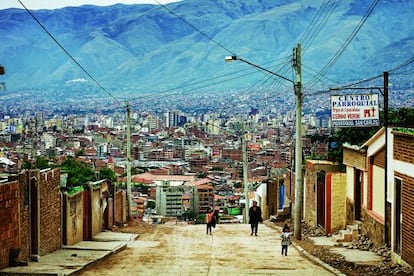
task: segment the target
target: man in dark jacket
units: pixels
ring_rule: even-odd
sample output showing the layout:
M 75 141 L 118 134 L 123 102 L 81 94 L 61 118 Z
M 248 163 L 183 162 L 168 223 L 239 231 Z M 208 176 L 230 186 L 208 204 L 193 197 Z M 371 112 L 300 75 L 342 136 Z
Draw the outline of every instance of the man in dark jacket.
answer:
M 251 235 L 253 235 L 257 236 L 258 226 L 259 222 L 262 222 L 262 216 L 260 207 L 258 206 L 256 201 L 253 201 L 253 205 L 249 210 L 249 222 L 251 226 Z

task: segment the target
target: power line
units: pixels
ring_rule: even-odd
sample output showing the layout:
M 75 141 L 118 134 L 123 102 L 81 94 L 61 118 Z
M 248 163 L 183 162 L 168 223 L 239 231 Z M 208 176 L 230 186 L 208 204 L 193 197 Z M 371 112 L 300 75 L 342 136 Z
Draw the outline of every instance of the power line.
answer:
M 205 37 L 209 40 L 217 45 L 229 53 L 235 53 L 230 50 L 215 40 L 199 29 L 195 26 L 179 15 L 170 9 L 165 5 L 156 0 L 153 0 L 156 2 L 162 7 L 182 21 L 199 33 Z
M 328 72 L 336 62 L 346 49 L 355 37 L 362 27 L 373 11 L 377 4 L 378 4 L 379 0 L 374 0 L 371 4 L 371 5 L 363 17 L 355 28 L 351 33 L 343 44 L 334 55 L 322 69 L 320 70 L 319 75 L 322 76 Z M 315 78 L 307 84 L 311 86 L 317 79 Z
M 47 29 L 37 18 L 24 4 L 21 0 L 17 0 L 29 14 L 37 23 L 47 34 L 64 52 L 87 76 L 99 87 L 107 94 L 119 103 L 122 103 L 111 94 L 109 90 L 108 90 L 102 85 L 84 68 L 70 53 Z
M 332 14 L 339 2 L 340 1 L 333 1 L 335 2 L 331 5 L 329 0 L 326 0 L 322 5 L 318 12 L 315 16 L 311 22 L 309 29 L 310 30 L 303 34 L 303 41 L 304 47 L 308 48 L 312 43 L 316 37 L 320 32 Z M 325 15 L 322 18 L 318 23 L 316 22 L 322 13 Z M 309 37 L 307 42 L 305 41 L 307 34 L 310 34 L 310 37 Z

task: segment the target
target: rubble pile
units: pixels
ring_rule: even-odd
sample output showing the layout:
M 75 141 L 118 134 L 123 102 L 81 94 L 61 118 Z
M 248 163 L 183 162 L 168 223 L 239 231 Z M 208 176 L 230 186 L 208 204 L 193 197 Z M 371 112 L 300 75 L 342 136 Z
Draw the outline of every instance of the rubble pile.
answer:
M 339 243 L 335 246 L 344 247 L 351 249 L 375 252 L 385 260 L 381 263 L 376 265 L 370 264 L 359 264 L 346 261 L 345 257 L 339 254 L 332 252 L 328 246 L 315 246 L 313 243 L 309 246 L 309 237 L 327 236 L 323 228 L 310 226 L 304 222 L 302 225 L 302 241 L 298 241 L 302 247 L 305 247 L 308 252 L 324 262 L 348 275 L 395 275 L 404 276 L 413 275 L 413 270 L 409 268 L 401 266 L 392 262 L 391 259 L 391 250 L 386 246 L 377 246 L 371 241 L 367 235 L 359 235 L 357 239 L 353 240 L 350 244 Z
M 307 239 L 310 237 L 315 237 L 326 236 L 326 233 L 324 229 L 316 226 L 311 226 L 306 223 L 302 223 L 301 228 L 302 226 L 302 239 Z

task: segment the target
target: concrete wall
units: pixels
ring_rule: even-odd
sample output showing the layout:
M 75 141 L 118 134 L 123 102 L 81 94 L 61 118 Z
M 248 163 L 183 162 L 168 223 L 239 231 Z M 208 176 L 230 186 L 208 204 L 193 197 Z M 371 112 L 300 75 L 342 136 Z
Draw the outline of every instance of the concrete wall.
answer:
M 9 261 L 9 257 L 10 251 L 16 248 L 20 248 L 19 231 L 19 186 L 17 180 L 12 182 L 8 182 L 0 185 L 0 268 L 8 267 Z
M 384 217 L 384 195 L 385 191 L 384 186 L 384 176 L 385 170 L 382 168 L 375 166 L 373 166 L 372 171 L 372 211 L 379 215 L 379 216 Z
M 90 192 L 91 198 L 91 231 L 92 237 L 101 232 L 103 227 L 103 213 L 102 206 L 101 191 L 101 187 L 99 186 L 97 187 L 91 187 L 91 194 Z
M 117 225 L 121 225 L 125 223 L 127 219 L 126 204 L 126 191 L 122 190 L 121 191 L 117 191 L 115 194 L 114 214 L 114 223 Z
M 65 227 L 64 232 L 65 230 L 65 239 L 64 243 L 67 245 L 72 245 L 83 240 L 83 235 L 83 191 L 77 193 L 72 195 L 64 194 L 64 205 L 63 205 L 65 217 L 64 218 L 65 224 L 64 222 Z

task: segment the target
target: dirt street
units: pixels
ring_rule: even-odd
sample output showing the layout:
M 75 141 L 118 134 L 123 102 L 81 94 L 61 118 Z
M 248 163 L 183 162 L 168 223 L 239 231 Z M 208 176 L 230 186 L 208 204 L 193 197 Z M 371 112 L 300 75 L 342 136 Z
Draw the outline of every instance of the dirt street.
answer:
M 280 274 L 287 275 L 333 275 L 323 268 L 314 264 L 303 256 L 293 247 L 289 247 L 288 256 L 281 256 L 279 235 L 275 230 L 263 224 L 259 225 L 259 231 L 258 236 L 250 236 L 249 224 L 219 224 L 213 231 L 213 235 L 206 235 L 204 225 L 170 224 L 161 225 L 142 225 L 130 226 L 120 229 L 124 232 L 133 232 L 139 234 L 139 238 L 129 243 L 126 249 L 86 268 L 78 275 L 276 275 Z

